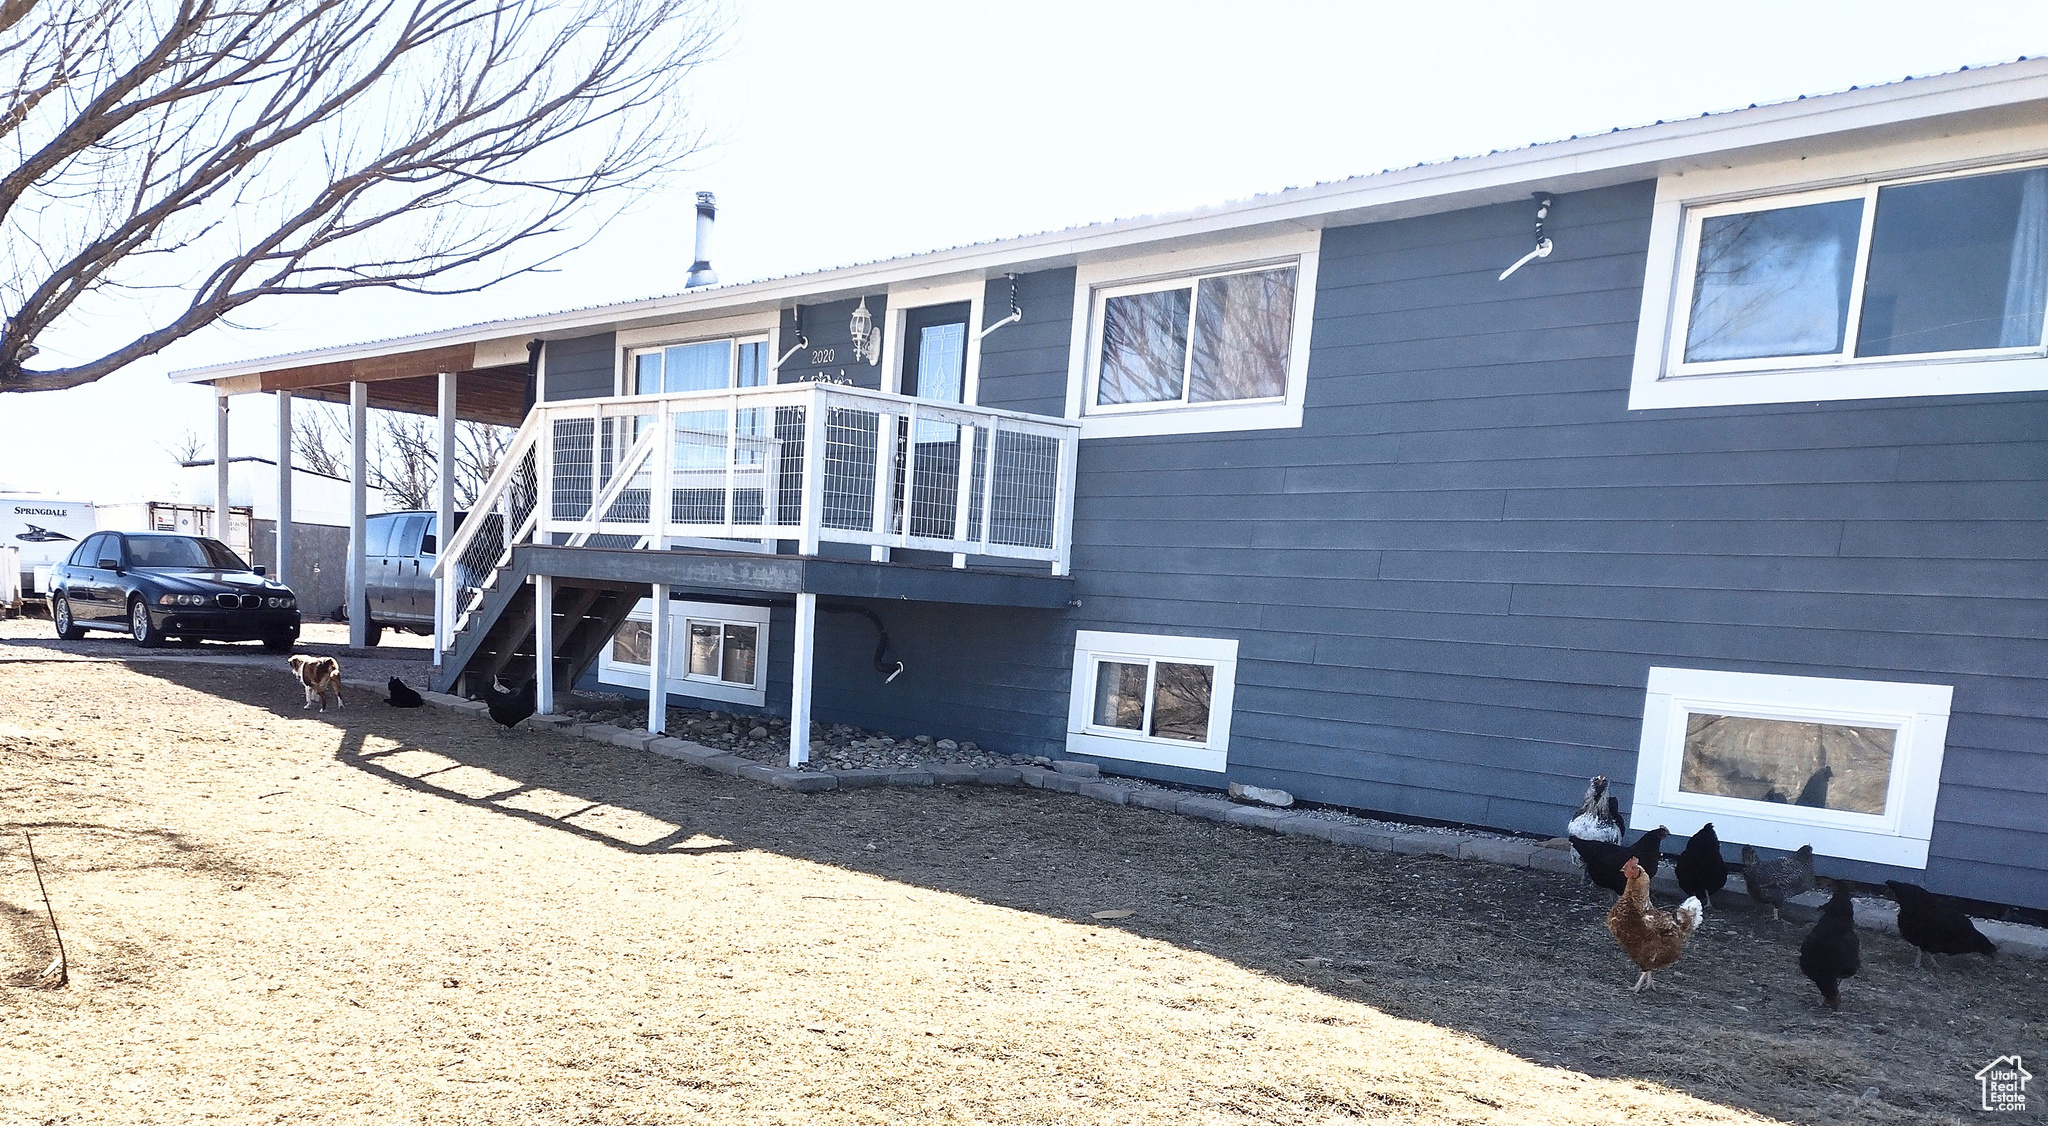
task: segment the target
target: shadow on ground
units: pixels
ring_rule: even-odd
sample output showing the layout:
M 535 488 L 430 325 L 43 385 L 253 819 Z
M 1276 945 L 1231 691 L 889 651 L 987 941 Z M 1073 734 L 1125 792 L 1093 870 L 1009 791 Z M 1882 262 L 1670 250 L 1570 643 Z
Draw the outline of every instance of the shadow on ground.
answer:
M 1865 971 L 1845 989 L 1849 1007 L 1838 1015 L 1819 1008 L 1795 961 L 1803 930 L 1755 913 L 1715 912 L 1653 994 L 1629 994 L 1636 973 L 1604 930 L 1609 897 L 1575 879 L 1473 862 L 1380 854 L 1039 791 L 972 788 L 873 789 L 805 795 L 775 791 L 648 754 L 542 732 L 498 733 L 485 717 L 435 710 L 395 711 L 373 701 L 324 717 L 339 730 L 338 761 L 425 797 L 485 810 L 635 854 L 658 856 L 761 850 L 1093 926 L 1113 926 L 1396 1015 L 1458 1029 L 1536 1063 L 1666 1085 L 1712 1101 L 1794 1119 L 1912 1120 L 1969 1109 L 1977 1067 L 2040 1036 L 2034 1003 L 2048 979 L 2037 962 L 1960 960 L 1935 973 L 1911 971 L 1911 951 L 1895 938 L 1864 936 Z M 291 715 L 301 698 L 289 682 L 233 678 L 234 669 L 156 665 L 138 671 Z M 1090 918 L 1105 908 L 1133 912 L 1111 924 Z M 1874 1104 L 1857 1101 L 1872 1086 L 1881 1093 Z

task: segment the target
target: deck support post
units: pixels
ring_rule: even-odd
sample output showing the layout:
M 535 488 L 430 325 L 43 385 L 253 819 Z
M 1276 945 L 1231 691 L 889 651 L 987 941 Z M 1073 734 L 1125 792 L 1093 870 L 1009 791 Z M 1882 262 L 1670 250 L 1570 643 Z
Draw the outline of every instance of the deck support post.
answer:
M 649 665 L 648 732 L 659 734 L 665 731 L 671 647 L 670 585 L 655 582 L 651 587 L 652 608 Z
M 367 383 L 350 382 L 350 534 L 347 568 L 347 616 L 349 624 L 349 644 L 351 648 L 365 648 L 368 644 L 369 614 L 367 596 L 366 516 L 367 496 Z
M 535 618 L 535 669 L 537 714 L 554 715 L 555 671 L 553 660 L 555 651 L 553 611 L 554 593 L 553 576 L 543 573 L 534 576 Z
M 231 544 L 230 532 L 229 423 L 230 398 L 225 393 L 217 396 L 217 407 L 214 462 L 216 491 L 213 515 L 213 536 L 224 544 Z
M 278 434 L 276 456 L 276 540 L 274 561 L 276 582 L 292 585 L 292 542 L 293 536 L 292 479 L 293 433 L 291 413 L 292 401 L 290 391 L 278 391 L 276 397 Z
M 440 548 L 454 537 L 453 517 L 456 465 L 454 455 L 457 412 L 457 375 L 452 372 L 438 373 L 437 415 L 436 508 L 435 530 L 437 559 Z M 448 604 L 449 582 L 437 580 L 434 584 L 434 643 L 432 647 L 432 661 L 437 668 L 442 664 L 448 641 L 448 629 L 454 608 Z M 552 710 L 544 706 L 541 713 L 547 714 Z M 543 692 L 550 681 L 543 680 Z
M 817 597 L 815 593 L 801 592 L 796 595 L 796 603 L 790 720 L 790 767 L 798 767 L 809 760 L 812 703 L 812 686 L 815 664 L 815 633 Z

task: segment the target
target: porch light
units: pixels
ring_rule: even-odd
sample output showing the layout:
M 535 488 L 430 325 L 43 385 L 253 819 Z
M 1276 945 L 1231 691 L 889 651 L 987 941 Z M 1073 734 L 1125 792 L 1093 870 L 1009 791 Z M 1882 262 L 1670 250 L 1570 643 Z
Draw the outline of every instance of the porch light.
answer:
M 880 334 L 873 329 L 872 314 L 867 310 L 864 295 L 850 318 L 849 331 L 856 361 L 865 360 L 872 365 L 879 364 L 880 348 Z

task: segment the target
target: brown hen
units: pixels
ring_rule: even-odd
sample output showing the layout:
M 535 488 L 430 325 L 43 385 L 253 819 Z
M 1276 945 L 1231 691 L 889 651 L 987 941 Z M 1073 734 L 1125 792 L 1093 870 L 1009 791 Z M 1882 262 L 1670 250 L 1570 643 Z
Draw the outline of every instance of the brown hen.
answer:
M 1607 926 L 1616 941 L 1638 966 L 1641 972 L 1631 992 L 1654 988 L 1653 971 L 1671 965 L 1679 959 L 1686 941 L 1700 924 L 1704 912 L 1698 898 L 1688 898 L 1677 908 L 1668 912 L 1653 907 L 1648 898 L 1649 877 L 1635 857 L 1630 857 L 1623 866 L 1622 873 L 1626 879 L 1625 890 L 1608 913 Z

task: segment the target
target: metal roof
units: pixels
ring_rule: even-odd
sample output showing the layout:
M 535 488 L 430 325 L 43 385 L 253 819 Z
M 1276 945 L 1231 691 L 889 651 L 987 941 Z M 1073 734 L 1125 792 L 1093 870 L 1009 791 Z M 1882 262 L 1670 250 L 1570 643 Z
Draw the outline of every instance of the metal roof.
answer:
M 1139 215 L 638 299 L 481 322 L 459 327 L 175 371 L 174 381 L 204 382 L 289 366 L 397 353 L 427 347 L 527 336 L 553 336 L 703 313 L 780 305 L 795 298 L 824 299 L 873 292 L 892 283 L 1070 263 L 1082 255 L 1177 240 L 1198 240 L 1265 227 L 1307 228 L 1403 217 L 1516 198 L 1534 184 L 1553 190 L 1580 190 L 1655 174 L 1657 169 L 1718 154 L 1957 114 L 2048 100 L 2048 57 L 2021 56 L 2013 62 L 1973 67 L 1655 122 L 1281 189 L 1186 211 Z

